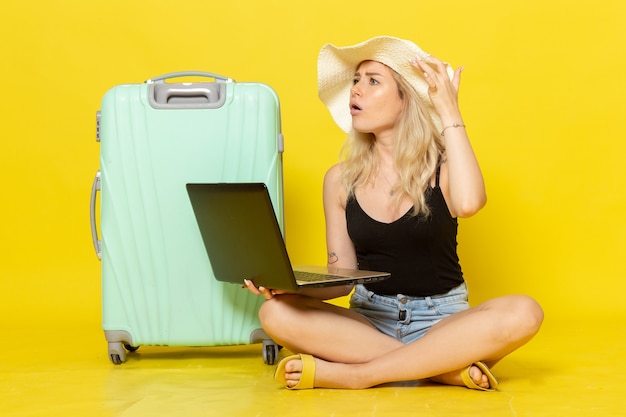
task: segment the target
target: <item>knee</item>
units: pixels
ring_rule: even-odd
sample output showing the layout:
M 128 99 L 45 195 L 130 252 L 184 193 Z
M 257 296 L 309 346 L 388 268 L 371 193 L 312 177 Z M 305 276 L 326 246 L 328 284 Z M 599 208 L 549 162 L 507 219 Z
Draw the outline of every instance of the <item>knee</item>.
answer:
M 275 318 L 280 318 L 279 312 L 277 308 L 279 303 L 277 303 L 273 300 L 266 300 L 261 306 L 259 312 L 259 319 L 261 324 L 263 328 L 267 331 L 269 326 Z
M 294 315 L 294 305 L 297 301 L 293 299 L 298 296 L 282 295 L 266 301 L 261 305 L 259 312 L 259 319 L 262 327 L 269 335 L 276 334 L 281 329 L 285 329 L 288 323 Z
M 527 296 L 520 295 L 518 296 L 512 296 L 508 301 L 508 313 L 507 317 L 508 325 L 512 333 L 516 334 L 518 338 L 527 339 L 535 335 L 539 330 L 544 318 L 543 310 L 537 301 L 532 298 Z

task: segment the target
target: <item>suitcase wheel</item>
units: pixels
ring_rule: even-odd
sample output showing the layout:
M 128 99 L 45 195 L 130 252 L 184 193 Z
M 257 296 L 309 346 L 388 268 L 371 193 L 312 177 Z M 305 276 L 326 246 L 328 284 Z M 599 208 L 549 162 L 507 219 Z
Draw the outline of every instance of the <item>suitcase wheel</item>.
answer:
M 268 340 L 263 340 L 263 357 L 264 363 L 268 365 L 272 365 L 275 363 L 278 356 L 278 353 L 281 347 L 274 342 L 270 339 Z
M 122 364 L 124 361 L 120 356 L 119 354 L 111 354 L 110 356 L 110 360 L 111 360 L 113 364 L 118 365 Z
M 126 351 L 133 352 L 137 350 L 140 346 L 133 346 L 129 344 L 125 344 L 121 342 L 108 342 L 108 354 L 110 359 L 113 364 L 118 365 L 123 364 L 126 360 Z
M 139 349 L 139 346 L 133 346 L 129 344 L 124 344 L 125 349 L 129 352 L 134 352 Z

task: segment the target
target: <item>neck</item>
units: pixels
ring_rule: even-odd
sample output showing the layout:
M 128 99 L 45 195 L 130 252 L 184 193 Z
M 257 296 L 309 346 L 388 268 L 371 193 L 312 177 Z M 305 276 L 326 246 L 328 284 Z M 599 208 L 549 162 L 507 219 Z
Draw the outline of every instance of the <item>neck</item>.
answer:
M 379 181 L 377 181 L 389 196 L 393 196 L 395 192 L 394 188 L 398 178 L 393 155 L 393 145 L 390 140 L 385 141 L 381 141 L 377 139 L 375 145 L 374 152 L 378 162 L 377 175 Z
M 384 142 L 377 139 L 375 144 L 374 151 L 377 159 L 381 168 L 385 168 L 394 167 L 394 159 L 393 155 L 394 145 L 390 141 Z

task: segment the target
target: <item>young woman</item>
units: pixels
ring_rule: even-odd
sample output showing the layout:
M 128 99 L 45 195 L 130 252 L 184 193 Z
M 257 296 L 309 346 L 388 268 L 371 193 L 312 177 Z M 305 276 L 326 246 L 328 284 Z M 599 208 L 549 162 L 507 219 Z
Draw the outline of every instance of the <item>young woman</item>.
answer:
M 352 286 L 287 293 L 257 286 L 246 280 L 247 289 L 266 298 L 259 315 L 264 329 L 274 340 L 296 354 L 283 359 L 277 368 L 276 379 L 292 389 L 320 387 L 359 389 L 389 382 L 429 378 L 436 382 L 484 390 L 496 390 L 498 381 L 489 369 L 508 354 L 529 341 L 538 330 L 544 317 L 541 307 L 530 297 L 519 295 L 500 297 L 470 308 L 467 301 L 467 290 L 456 251 L 457 217 L 470 217 L 486 204 L 486 195 L 482 175 L 457 104 L 461 69 L 454 70 L 440 60 L 425 53 L 412 42 L 392 37 L 377 37 L 354 46 L 339 48 L 329 44 L 322 48 L 318 61 L 319 95 L 340 127 L 348 133 L 343 161 L 329 169 L 323 182 L 328 264 L 334 267 L 389 271 L 392 278 L 381 282 L 355 286 L 348 309 L 322 301 L 351 293 Z

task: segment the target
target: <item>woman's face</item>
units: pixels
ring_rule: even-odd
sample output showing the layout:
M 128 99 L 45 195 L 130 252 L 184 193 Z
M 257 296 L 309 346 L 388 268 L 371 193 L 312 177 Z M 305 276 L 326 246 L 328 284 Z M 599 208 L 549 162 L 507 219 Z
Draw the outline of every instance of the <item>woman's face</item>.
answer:
M 392 70 L 385 65 L 375 61 L 364 61 L 359 66 L 354 77 L 353 86 L 351 90 L 350 109 L 352 117 L 352 126 L 356 131 L 364 133 L 373 133 L 378 139 L 391 134 L 402 110 L 402 99 L 399 93 L 397 84 L 393 77 Z

